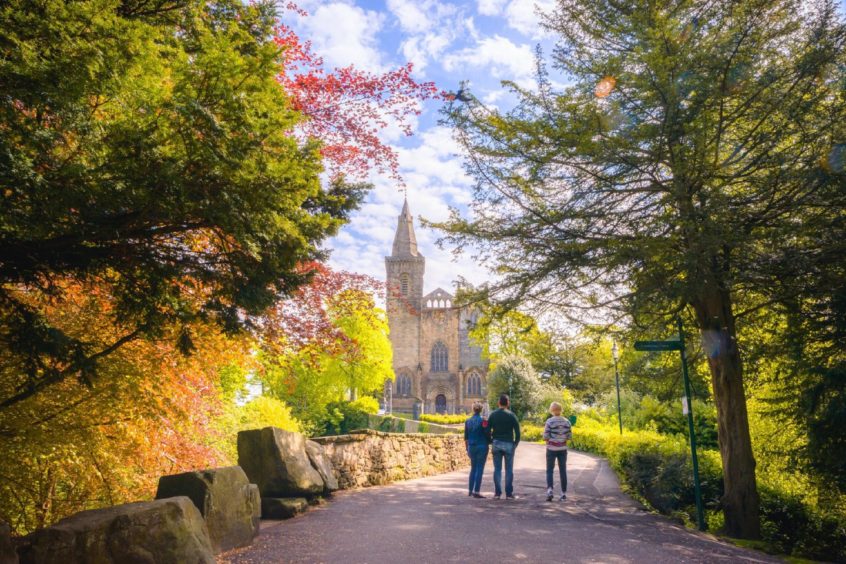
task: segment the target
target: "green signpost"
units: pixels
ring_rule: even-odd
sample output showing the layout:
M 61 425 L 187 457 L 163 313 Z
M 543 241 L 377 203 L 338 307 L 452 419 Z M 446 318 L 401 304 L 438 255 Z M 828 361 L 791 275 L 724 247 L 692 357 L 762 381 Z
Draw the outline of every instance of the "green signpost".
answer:
M 699 530 L 704 531 L 705 527 L 698 463 L 695 430 L 692 410 L 691 391 L 685 348 L 685 339 L 682 321 L 680 316 L 677 320 L 679 335 L 678 340 L 655 341 L 636 341 L 634 345 L 635 350 L 645 352 L 659 352 L 680 351 L 685 392 L 683 410 L 688 422 L 692 460 L 697 516 L 697 522 Z

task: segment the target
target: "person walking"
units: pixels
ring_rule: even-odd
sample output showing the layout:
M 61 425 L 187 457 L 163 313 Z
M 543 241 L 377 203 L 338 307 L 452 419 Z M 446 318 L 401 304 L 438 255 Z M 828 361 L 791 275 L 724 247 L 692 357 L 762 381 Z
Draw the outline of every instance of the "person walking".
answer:
M 553 478 L 555 463 L 558 462 L 561 493 L 560 500 L 566 500 L 567 482 L 566 464 L 567 458 L 567 442 L 572 438 L 571 422 L 566 418 L 561 416 L 562 406 L 557 402 L 552 402 L 549 409 L 551 416 L 545 423 L 543 437 L 546 442 L 546 469 L 547 491 L 547 501 L 552 501 L 554 495 L 553 484 Z
M 492 451 L 494 470 L 495 499 L 501 499 L 502 491 L 502 473 L 503 459 L 505 464 L 505 491 L 506 499 L 516 499 L 513 490 L 513 467 L 515 452 L 521 438 L 519 422 L 515 414 L 508 409 L 510 405 L 510 397 L 506 394 L 501 394 L 498 401 L 498 408 L 489 415 L 488 422 L 490 429 L 492 441 Z
M 480 493 L 481 483 L 488 454 L 490 439 L 489 426 L 488 421 L 480 415 L 484 405 L 476 401 L 473 405 L 473 415 L 465 421 L 464 430 L 464 438 L 467 453 L 471 463 L 471 468 L 469 478 L 469 488 L 468 495 L 477 498 L 485 498 Z

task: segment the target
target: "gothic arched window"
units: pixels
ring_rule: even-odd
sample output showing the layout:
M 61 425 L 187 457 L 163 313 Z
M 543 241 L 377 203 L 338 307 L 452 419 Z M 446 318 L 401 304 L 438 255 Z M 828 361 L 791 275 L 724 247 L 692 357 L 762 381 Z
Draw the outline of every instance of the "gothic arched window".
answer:
M 406 297 L 409 293 L 409 276 L 406 272 L 400 275 L 400 290 L 402 295 Z
M 467 396 L 481 396 L 481 378 L 475 373 L 471 373 L 467 381 Z
M 403 374 L 397 377 L 396 388 L 396 395 L 401 396 L 407 396 L 411 395 L 411 387 L 412 385 L 410 376 Z
M 448 349 L 440 340 L 432 347 L 431 358 L 431 372 L 448 372 Z

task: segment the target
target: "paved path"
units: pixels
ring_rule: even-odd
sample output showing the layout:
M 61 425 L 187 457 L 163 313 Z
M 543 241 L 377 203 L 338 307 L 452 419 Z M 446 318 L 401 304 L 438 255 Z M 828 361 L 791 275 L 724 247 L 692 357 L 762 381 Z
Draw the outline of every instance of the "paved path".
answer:
M 262 523 L 262 532 L 251 547 L 223 555 L 221 562 L 241 563 L 296 562 L 388 563 L 496 562 L 515 561 L 538 562 L 604 563 L 775 562 L 774 558 L 721 543 L 709 535 L 693 532 L 647 512 L 620 491 L 616 477 L 604 459 L 570 451 L 568 462 L 569 492 L 566 502 L 545 502 L 544 448 L 539 445 L 524 444 L 518 448 L 515 469 L 515 500 L 472 499 L 467 497 L 467 472 L 463 471 L 391 485 L 338 493 L 331 502 L 289 521 Z M 489 460 L 483 485 L 486 496 L 492 491 L 492 468 Z

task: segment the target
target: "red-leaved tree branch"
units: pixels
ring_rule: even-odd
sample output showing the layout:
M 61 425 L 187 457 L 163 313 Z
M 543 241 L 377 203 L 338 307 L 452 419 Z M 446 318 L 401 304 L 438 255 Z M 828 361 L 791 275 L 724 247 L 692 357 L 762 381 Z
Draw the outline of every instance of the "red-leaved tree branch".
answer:
M 304 137 L 318 139 L 322 144 L 321 150 L 328 171 L 333 177 L 343 175 L 359 180 L 365 178 L 371 170 L 388 174 L 400 183 L 399 165 L 396 151 L 380 139 L 379 132 L 394 124 L 406 135 L 412 135 L 411 117 L 420 114 L 422 102 L 429 99 L 442 99 L 446 96 L 431 82 L 418 82 L 412 76 L 412 63 L 381 74 L 375 74 L 349 66 L 326 71 L 322 58 L 312 51 L 310 42 L 302 40 L 290 26 L 280 23 L 276 30 L 275 40 L 282 50 L 282 69 L 277 79 L 290 95 L 293 107 L 307 116 L 295 133 Z M 286 7 L 302 16 L 306 13 L 291 3 Z

